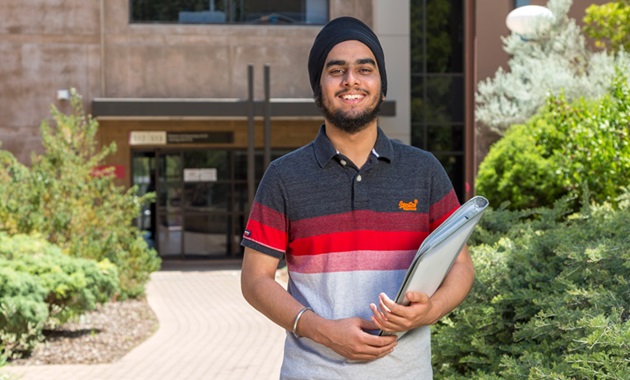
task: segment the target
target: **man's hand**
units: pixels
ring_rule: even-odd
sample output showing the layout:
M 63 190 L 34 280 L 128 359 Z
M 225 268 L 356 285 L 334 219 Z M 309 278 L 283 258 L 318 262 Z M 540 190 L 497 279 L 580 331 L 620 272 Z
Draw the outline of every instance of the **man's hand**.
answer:
M 340 355 L 350 360 L 359 361 L 371 361 L 382 357 L 392 352 L 397 344 L 395 336 L 378 336 L 370 334 L 365 330 L 379 330 L 378 326 L 371 322 L 358 317 L 337 320 L 320 320 L 316 329 L 306 332 L 307 336 L 312 336 L 316 342 L 320 343 L 328 347 Z M 315 317 L 314 313 L 310 313 L 309 317 Z
M 373 323 L 358 317 L 336 320 L 329 320 L 319 316 L 314 311 L 307 311 L 300 317 L 297 328 L 298 334 L 330 348 L 347 359 L 361 361 L 370 361 L 384 356 L 392 352 L 396 344 L 396 336 L 378 336 L 372 335 L 365 331 L 380 329 Z M 279 260 L 246 247 L 241 276 L 242 291 L 246 300 L 258 310 L 270 319 L 287 330 L 292 331 L 296 316 L 304 306 L 297 301 L 279 284 L 275 280 L 275 273 Z
M 407 306 L 400 305 L 396 303 L 383 293 L 379 294 L 379 307 L 374 304 L 369 305 L 373 312 L 372 321 L 379 329 L 389 332 L 401 332 L 410 330 L 420 326 L 432 324 L 437 321 L 433 303 L 431 299 L 427 294 L 419 292 L 409 292 L 405 295 L 411 303 Z
M 460 304 L 465 298 L 473 285 L 474 277 L 474 268 L 468 249 L 464 246 L 446 277 L 436 292 L 430 298 L 426 293 L 416 292 L 409 292 L 404 295 L 411 302 L 409 306 L 398 305 L 384 294 L 380 294 L 378 307 L 374 304 L 369 305 L 373 312 L 372 321 L 381 329 L 388 332 L 404 332 L 425 325 L 433 324 Z

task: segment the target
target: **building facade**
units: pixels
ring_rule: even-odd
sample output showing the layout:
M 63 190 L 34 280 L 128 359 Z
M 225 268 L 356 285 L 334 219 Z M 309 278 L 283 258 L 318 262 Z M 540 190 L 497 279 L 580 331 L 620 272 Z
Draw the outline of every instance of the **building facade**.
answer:
M 313 140 L 323 120 L 313 103 L 306 67 L 310 47 L 321 26 L 334 17 L 349 15 L 363 20 L 377 32 L 385 51 L 389 81 L 388 96 L 379 124 L 390 137 L 430 151 L 445 165 L 461 201 L 473 195 L 477 148 L 474 117 L 474 94 L 476 81 L 490 76 L 508 60 L 501 48 L 500 36 L 508 34 L 504 18 L 515 6 L 544 1 L 482 0 L 206 0 L 202 1 L 114 0 L 5 0 L 0 5 L 0 139 L 2 147 L 27 164 L 33 151 L 40 151 L 39 123 L 48 117 L 50 104 L 69 112 L 68 89 L 75 88 L 82 96 L 86 110 L 99 120 L 99 141 L 106 145 L 114 141 L 119 149 L 109 159 L 121 184 L 138 186 L 139 192 L 156 191 L 158 201 L 146 208 L 136 221 L 163 258 L 202 258 L 240 255 L 240 238 L 253 193 L 268 161 Z M 572 11 L 578 20 L 587 4 L 577 1 Z

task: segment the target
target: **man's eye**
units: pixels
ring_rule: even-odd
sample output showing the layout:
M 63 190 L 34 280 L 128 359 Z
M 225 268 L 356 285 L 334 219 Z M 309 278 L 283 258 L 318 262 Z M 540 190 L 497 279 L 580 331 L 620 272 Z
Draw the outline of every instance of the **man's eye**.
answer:
M 330 69 L 330 74 L 333 75 L 342 75 L 344 71 L 341 69 L 332 69 L 331 71 Z

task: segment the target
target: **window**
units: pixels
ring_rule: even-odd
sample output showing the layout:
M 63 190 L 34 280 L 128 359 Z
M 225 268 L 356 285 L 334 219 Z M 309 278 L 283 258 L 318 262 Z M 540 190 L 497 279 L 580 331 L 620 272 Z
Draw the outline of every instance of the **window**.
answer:
M 328 0 L 181 0 L 177 1 L 169 0 L 130 0 L 130 17 L 132 23 L 168 23 L 191 24 L 248 24 L 271 25 L 298 25 L 302 24 L 323 25 L 329 20 Z
M 514 0 L 514 8 L 522 7 L 523 6 L 530 5 L 530 0 Z
M 464 0 L 411 0 L 411 47 L 411 144 L 431 152 L 440 160 L 449 175 L 460 201 L 465 201 L 465 163 L 464 54 Z

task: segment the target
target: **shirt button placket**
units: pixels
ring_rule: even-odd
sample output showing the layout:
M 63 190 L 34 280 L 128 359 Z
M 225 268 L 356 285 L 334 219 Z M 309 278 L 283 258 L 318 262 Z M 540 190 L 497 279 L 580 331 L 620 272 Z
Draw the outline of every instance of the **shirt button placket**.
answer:
M 366 184 L 363 183 L 364 177 L 360 174 L 356 174 L 353 187 L 354 208 L 366 208 L 369 204 L 368 190 Z

